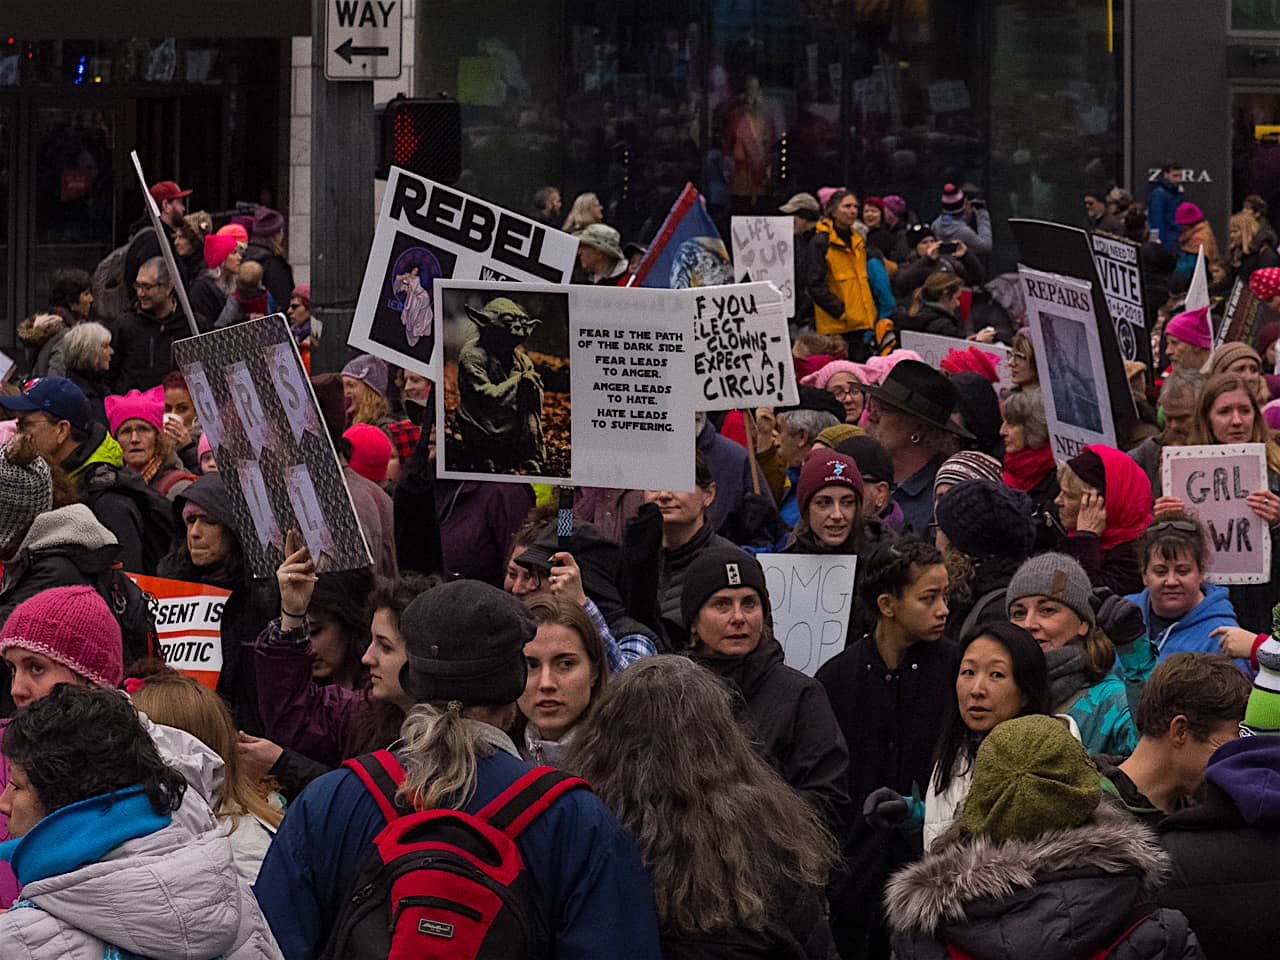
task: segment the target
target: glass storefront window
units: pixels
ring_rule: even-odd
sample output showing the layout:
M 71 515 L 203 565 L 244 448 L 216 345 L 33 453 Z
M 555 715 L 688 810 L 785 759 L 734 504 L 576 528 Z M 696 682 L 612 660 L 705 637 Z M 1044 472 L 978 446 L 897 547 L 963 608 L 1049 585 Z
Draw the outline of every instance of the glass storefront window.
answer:
M 1280 32 L 1280 9 L 1270 0 L 1230 0 L 1230 28 L 1231 32 L 1247 33 Z

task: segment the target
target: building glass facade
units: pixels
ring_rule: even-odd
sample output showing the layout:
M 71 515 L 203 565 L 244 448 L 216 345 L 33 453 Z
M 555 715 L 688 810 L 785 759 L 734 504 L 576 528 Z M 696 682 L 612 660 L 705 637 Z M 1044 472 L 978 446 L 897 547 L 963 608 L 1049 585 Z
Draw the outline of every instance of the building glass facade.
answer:
M 449 92 L 463 103 L 465 186 L 512 206 L 524 207 L 538 186 L 559 185 L 567 210 L 576 192 L 595 191 L 624 238 L 647 239 L 686 180 L 695 183 L 720 221 L 733 212 L 770 210 L 793 192 L 845 184 L 866 194 L 899 193 L 921 219 L 936 216 L 941 183 L 969 183 L 987 194 L 995 223 L 1014 215 L 1081 221 L 1083 189 L 1123 178 L 1124 0 L 1070 0 L 1050 6 L 1030 0 L 681 0 L 654 0 L 631 6 L 589 0 L 434 0 L 420 19 L 419 91 Z

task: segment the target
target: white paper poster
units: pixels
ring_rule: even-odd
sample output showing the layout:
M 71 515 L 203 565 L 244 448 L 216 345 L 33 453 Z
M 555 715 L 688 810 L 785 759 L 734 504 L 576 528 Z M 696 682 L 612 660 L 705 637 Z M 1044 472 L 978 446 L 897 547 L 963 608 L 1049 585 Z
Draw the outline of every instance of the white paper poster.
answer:
M 731 218 L 731 227 L 734 279 L 737 284 L 764 281 L 773 283 L 781 295 L 786 318 L 795 312 L 794 242 L 793 217 L 785 216 L 735 216 Z
M 854 587 L 858 556 L 851 555 L 758 554 L 757 558 L 765 574 L 772 612 L 774 634 L 783 648 L 786 664 L 812 677 L 822 665 L 845 648 L 847 630 L 854 599 Z
M 759 406 L 780 406 L 798 403 L 798 392 L 787 324 L 788 315 L 775 286 L 764 282 L 729 286 L 695 288 L 679 291 L 680 302 L 685 306 L 693 338 L 696 410 L 706 411 L 725 410 Z
M 693 489 L 693 449 L 692 334 L 683 310 L 682 291 L 631 288 L 468 282 L 437 281 L 437 336 L 442 346 L 441 404 L 437 406 L 438 474 L 443 478 L 536 482 L 631 488 Z
M 574 237 L 461 191 L 392 166 L 348 342 L 352 346 L 438 381 L 442 362 L 435 343 L 435 280 L 442 279 L 567 283 L 575 264 L 578 244 Z
M 935 369 L 941 369 L 941 363 L 952 350 L 965 351 L 974 346 L 996 358 L 996 368 L 999 379 L 995 386 L 998 393 L 1002 396 L 1012 388 L 1013 384 L 1009 368 L 1010 347 L 1000 343 L 985 344 L 960 338 L 911 331 L 899 330 L 898 336 L 901 347 L 916 352 L 926 364 Z
M 1054 458 L 1061 465 L 1092 444 L 1116 445 L 1115 428 L 1111 413 L 1111 402 L 1089 282 L 1038 271 L 1019 266 L 1025 292 L 1028 321 L 1030 325 Z
M 1265 445 L 1261 443 L 1164 447 L 1162 461 L 1163 490 L 1167 495 L 1179 498 L 1187 511 L 1203 524 L 1207 534 L 1209 558 L 1206 580 L 1220 584 L 1250 584 L 1268 582 L 1271 575 L 1271 537 L 1268 523 L 1253 512 L 1245 500 L 1250 492 L 1268 489 Z

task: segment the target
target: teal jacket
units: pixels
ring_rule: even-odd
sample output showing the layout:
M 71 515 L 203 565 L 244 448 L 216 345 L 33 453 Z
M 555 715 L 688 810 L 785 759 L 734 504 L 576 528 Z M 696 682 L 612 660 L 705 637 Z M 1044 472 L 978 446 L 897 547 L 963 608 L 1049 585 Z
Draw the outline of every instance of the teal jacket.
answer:
M 1080 692 L 1072 702 L 1056 711 L 1070 715 L 1079 727 L 1083 745 L 1089 753 L 1123 757 L 1131 754 L 1137 742 L 1137 732 L 1132 717 L 1125 681 L 1115 674 L 1109 674 L 1096 683 Z

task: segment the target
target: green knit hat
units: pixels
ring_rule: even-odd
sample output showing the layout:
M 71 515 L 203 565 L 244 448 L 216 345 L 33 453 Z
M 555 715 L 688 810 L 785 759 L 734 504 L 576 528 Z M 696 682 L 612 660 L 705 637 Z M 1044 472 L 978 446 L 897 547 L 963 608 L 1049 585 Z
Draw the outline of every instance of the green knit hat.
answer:
M 1011 839 L 1031 840 L 1047 832 L 1079 827 L 1091 818 L 1101 799 L 1100 774 L 1088 754 L 1060 720 L 1042 714 L 1007 720 L 994 728 L 979 749 L 974 766 L 973 780 L 960 817 L 966 828 L 975 835 L 985 835 L 999 843 Z
M 1259 669 L 1248 700 L 1244 719 L 1241 725 L 1241 735 L 1253 736 L 1262 735 L 1280 735 L 1280 603 L 1273 610 L 1273 632 L 1255 652 Z

